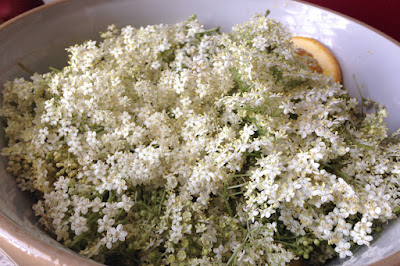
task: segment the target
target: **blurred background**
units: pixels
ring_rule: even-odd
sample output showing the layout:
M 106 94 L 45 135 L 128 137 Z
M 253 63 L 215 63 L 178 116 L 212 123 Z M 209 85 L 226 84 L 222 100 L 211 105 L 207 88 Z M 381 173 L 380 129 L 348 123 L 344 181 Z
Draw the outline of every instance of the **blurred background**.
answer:
M 349 16 L 361 21 L 385 33 L 400 42 L 400 19 L 397 17 L 400 9 L 400 0 L 321 0 L 303 0 L 303 2 L 307 2 L 333 10 Z M 43 4 L 48 4 L 57 0 L 0 0 L 0 22 L 3 22 L 23 12 Z

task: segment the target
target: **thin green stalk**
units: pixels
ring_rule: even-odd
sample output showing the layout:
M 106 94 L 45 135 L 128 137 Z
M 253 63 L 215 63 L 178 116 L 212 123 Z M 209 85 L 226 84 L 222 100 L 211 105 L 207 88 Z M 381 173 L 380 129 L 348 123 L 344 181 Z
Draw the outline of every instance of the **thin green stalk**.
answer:
M 247 185 L 247 183 L 243 183 L 241 184 L 236 185 L 228 187 L 226 188 L 228 189 L 233 189 L 242 187 Z
M 32 76 L 34 75 L 34 72 L 23 64 L 19 62 L 18 61 L 17 65 Z
M 88 196 L 88 200 L 89 198 L 91 200 L 97 198 L 95 197 L 100 197 L 98 198 L 102 199 L 104 195 L 104 193 L 100 194 L 95 194 Z
M 233 212 L 231 208 L 228 200 L 228 196 L 227 195 L 225 185 L 224 187 L 224 194 L 218 193 L 222 198 L 226 206 L 228 212 L 231 217 L 233 217 Z
M 244 240 L 241 245 L 237 248 L 231 256 L 226 265 L 231 265 L 236 257 L 238 252 L 241 250 L 248 240 L 250 236 L 250 233 L 252 232 L 248 232 Z
M 112 190 L 109 191 L 109 196 L 107 200 L 107 202 L 111 203 L 114 198 L 114 196 L 112 192 Z
M 363 108 L 365 100 L 366 100 L 363 96 L 360 89 L 358 82 L 357 82 L 355 74 L 353 74 L 353 78 L 355 82 L 356 86 L 361 98 L 361 113 L 364 114 L 364 108 Z
M 214 32 L 218 33 L 220 32 L 220 28 L 219 26 L 217 27 L 205 30 L 205 31 L 201 33 L 205 34 L 209 34 Z
M 257 234 L 258 234 L 261 229 L 261 227 L 259 227 L 249 231 L 248 232 L 244 240 L 240 246 L 234 252 L 231 256 L 226 265 L 228 265 L 232 264 L 234 260 L 237 255 L 237 254 L 246 244 L 252 234 L 257 231 L 256 235 Z M 248 219 L 247 221 L 247 225 L 248 227 L 249 226 Z
M 362 148 L 370 150 L 374 150 L 374 148 L 368 145 L 367 145 L 357 142 L 354 141 L 353 144 L 360 148 Z
M 166 191 L 166 189 L 164 189 L 163 192 L 159 206 L 158 210 L 158 214 L 160 215 L 162 210 L 162 206 L 165 199 Z
M 233 213 L 233 212 L 229 203 L 228 198 L 228 194 L 227 189 L 225 184 L 224 186 L 224 197 L 225 203 L 227 207 L 229 215 L 232 217 L 234 216 Z
M 58 73 L 62 71 L 58 69 L 50 66 L 49 69 L 54 72 L 57 73 Z
M 360 143 L 357 141 L 352 137 L 350 132 L 345 128 L 344 131 L 345 129 L 346 136 L 353 144 L 360 148 L 362 148 L 370 150 L 375 150 L 374 147 L 364 144 Z
M 280 236 L 278 240 L 285 239 L 295 239 L 299 237 L 297 236 L 281 236 L 281 238 Z
M 138 201 L 134 203 L 137 204 L 138 204 L 146 208 L 147 210 L 152 211 L 152 210 L 149 206 L 142 202 Z
M 195 37 L 199 40 L 200 40 L 202 36 L 211 34 L 213 33 L 220 34 L 220 27 L 217 27 L 213 28 L 206 30 L 205 31 L 200 33 L 196 33 Z
M 350 176 L 345 173 L 326 163 L 321 163 L 322 166 L 326 168 L 330 169 L 337 175 L 341 177 L 347 181 L 348 182 L 352 183 L 356 183 L 360 185 L 362 185 L 359 181 L 355 179 L 350 177 Z
M 249 177 L 252 175 L 248 174 L 237 174 L 233 175 L 233 177 Z
M 298 248 L 298 246 L 294 244 L 289 243 L 284 241 L 276 240 L 273 241 L 275 242 L 282 243 L 282 244 L 294 247 L 294 248 Z
M 244 182 L 247 182 L 242 178 L 246 177 L 250 177 L 252 175 L 248 174 L 235 174 L 230 176 L 223 182 L 226 184 L 234 178 L 237 177 L 241 177 Z
M 119 212 L 115 218 L 116 221 L 122 214 L 124 209 L 122 207 Z
M 87 218 L 87 224 L 89 225 L 93 224 L 93 222 L 97 221 L 98 215 L 98 213 L 94 212 Z
M 244 88 L 242 80 L 240 78 L 240 74 L 239 74 L 237 69 L 233 68 L 229 68 L 230 71 L 239 87 L 240 91 L 244 92 Z
M 237 196 L 238 195 L 243 194 L 243 191 L 240 191 L 229 195 L 229 197 Z
M 75 236 L 72 242 L 67 245 L 71 248 L 75 246 L 78 242 L 85 238 L 84 235 L 86 234 L 82 233 L 78 236 Z
M 128 223 L 129 221 L 129 217 L 127 217 L 122 220 L 116 223 L 116 225 L 123 224 L 123 225 Z

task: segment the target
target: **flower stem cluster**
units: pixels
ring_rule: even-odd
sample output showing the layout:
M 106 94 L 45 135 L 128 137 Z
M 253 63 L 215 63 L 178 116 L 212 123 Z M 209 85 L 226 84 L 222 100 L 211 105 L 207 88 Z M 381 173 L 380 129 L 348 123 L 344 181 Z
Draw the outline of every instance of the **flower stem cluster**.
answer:
M 262 15 L 256 15 L 249 21 L 235 26 L 230 33 L 221 33 L 218 28 L 205 30 L 194 17 L 174 25 L 154 25 L 138 28 L 127 26 L 121 29 L 111 26 L 101 35 L 102 41 L 90 41 L 68 48 L 69 60 L 67 67 L 41 75 L 33 74 L 31 80 L 17 79 L 4 85 L 2 115 L 7 121 L 8 146 L 1 151 L 9 158 L 7 170 L 15 177 L 21 189 L 35 193 L 36 199 L 33 208 L 43 228 L 53 234 L 57 240 L 83 255 L 108 264 L 179 265 L 283 265 L 301 257 L 319 264 L 336 255 L 343 257 L 352 255 L 352 246 L 371 244 L 373 232 L 380 230 L 382 224 L 396 217 L 400 210 L 400 144 L 396 136 L 388 136 L 384 120 L 388 113 L 381 106 L 375 105 L 375 113 L 358 113 L 356 99 L 350 98 L 342 86 L 328 77 L 312 72 L 293 50 L 290 34 L 281 24 Z

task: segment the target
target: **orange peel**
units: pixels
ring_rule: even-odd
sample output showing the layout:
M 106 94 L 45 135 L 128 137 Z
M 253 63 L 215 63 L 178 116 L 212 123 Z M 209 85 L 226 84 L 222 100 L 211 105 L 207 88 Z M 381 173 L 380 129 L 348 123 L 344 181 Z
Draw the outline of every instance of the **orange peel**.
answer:
M 320 42 L 312 38 L 294 36 L 296 37 L 292 37 L 292 41 L 298 55 L 303 56 L 307 58 L 307 64 L 311 70 L 327 76 L 331 76 L 335 81 L 341 83 L 342 79 L 342 74 L 340 66 L 336 58 L 329 48 Z

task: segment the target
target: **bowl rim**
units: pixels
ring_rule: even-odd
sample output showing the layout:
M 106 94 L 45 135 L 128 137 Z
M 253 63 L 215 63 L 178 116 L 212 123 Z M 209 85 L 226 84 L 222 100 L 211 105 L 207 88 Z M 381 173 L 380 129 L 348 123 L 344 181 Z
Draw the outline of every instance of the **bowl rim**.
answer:
M 91 266 L 102 265 L 97 262 L 76 253 L 59 248 L 55 248 L 49 243 L 39 238 L 37 238 L 31 234 L 1 213 L 0 214 L 0 248 L 6 252 L 18 265 L 22 265 L 28 261 L 32 265 L 84 265 Z
M 38 265 L 53 264 L 61 264 L 66 260 L 71 263 L 86 265 L 101 265 L 96 262 L 82 256 L 77 253 L 74 254 L 62 249 L 54 250 L 51 245 L 40 239 L 35 238 L 34 236 L 26 232 L 25 229 L 19 226 L 14 222 L 10 220 L 7 216 L 0 212 L 0 245 L 3 250 L 10 254 L 13 259 L 20 259 L 21 257 L 30 256 L 32 263 L 38 263 Z M 334 10 L 311 3 L 300 0 L 286 0 L 314 7 L 334 14 L 357 24 L 374 32 L 400 48 L 400 42 L 387 34 L 364 22 L 350 16 Z M 73 0 L 57 0 L 39 6 L 20 14 L 1 24 L 0 25 L 0 32 L 8 28 L 18 22 L 31 15 L 53 7 Z M 393 265 L 400 262 L 400 250 L 372 264 L 372 266 Z M 53 250 L 52 254 L 64 255 L 63 257 L 57 256 L 54 262 L 50 256 L 44 256 L 49 250 Z
M 400 48 L 400 41 L 398 41 L 392 37 L 378 29 L 368 24 L 350 16 L 326 7 L 323 7 L 316 4 L 307 2 L 300 0 L 287 0 L 290 1 L 295 2 L 306 5 L 310 6 L 326 11 L 342 17 L 362 26 L 380 35 Z M 30 15 L 52 7 L 53 6 L 61 4 L 65 2 L 73 1 L 71 0 L 58 0 L 39 6 L 20 14 L 1 24 L 0 25 L 0 32 L 15 23 Z

